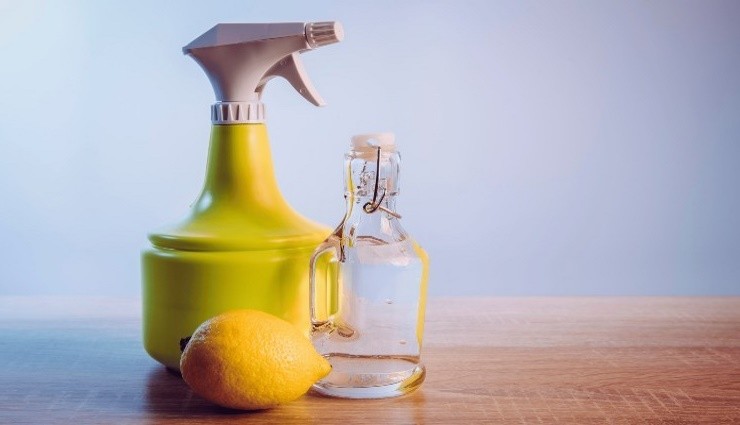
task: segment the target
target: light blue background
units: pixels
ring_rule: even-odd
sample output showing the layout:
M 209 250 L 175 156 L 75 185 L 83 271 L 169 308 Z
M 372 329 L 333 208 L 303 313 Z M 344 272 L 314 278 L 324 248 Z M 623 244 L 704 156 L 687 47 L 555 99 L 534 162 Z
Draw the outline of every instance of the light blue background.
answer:
M 0 294 L 90 294 L 135 296 L 139 294 L 139 250 L 147 245 L 146 232 L 183 217 L 201 187 L 208 143 L 211 88 L 200 68 L 179 49 L 218 22 L 341 20 L 346 30 L 345 42 L 303 55 L 306 67 L 329 106 L 319 110 L 303 100 L 283 81 L 269 83 L 266 99 L 277 176 L 287 200 L 307 216 L 334 226 L 343 214 L 341 159 L 353 133 L 395 131 L 403 154 L 401 211 L 405 227 L 429 250 L 432 260 L 431 294 L 740 294 L 740 1 L 480 1 L 144 2 L 0 1 Z

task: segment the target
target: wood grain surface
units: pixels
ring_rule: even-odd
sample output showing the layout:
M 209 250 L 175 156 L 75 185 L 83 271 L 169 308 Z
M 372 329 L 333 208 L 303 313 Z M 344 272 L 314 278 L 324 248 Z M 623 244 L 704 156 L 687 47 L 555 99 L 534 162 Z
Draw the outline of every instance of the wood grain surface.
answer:
M 247 413 L 218 408 L 192 394 L 184 382 L 148 357 L 141 346 L 138 301 L 98 298 L 38 298 L 0 297 L 0 424 L 126 424 L 311 423 L 334 424 L 360 423 L 377 424 L 455 423 L 526 424 L 719 424 L 740 423 L 740 298 L 450 298 L 430 300 L 423 357 L 428 369 L 427 381 L 418 392 L 401 398 L 370 401 L 354 401 L 324 398 L 309 394 L 297 401 L 269 411 Z

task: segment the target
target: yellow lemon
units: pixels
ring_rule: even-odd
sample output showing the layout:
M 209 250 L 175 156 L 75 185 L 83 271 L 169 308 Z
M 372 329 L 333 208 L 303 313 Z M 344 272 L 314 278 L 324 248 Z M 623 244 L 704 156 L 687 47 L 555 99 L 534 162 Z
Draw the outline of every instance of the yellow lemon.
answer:
M 185 347 L 180 362 L 182 376 L 195 393 L 221 406 L 238 409 L 252 410 L 269 408 L 295 399 L 306 393 L 313 383 L 327 375 L 331 369 L 329 362 L 317 353 L 308 339 L 290 323 L 264 312 L 253 310 L 237 310 L 224 313 L 208 320 L 199 326 Z

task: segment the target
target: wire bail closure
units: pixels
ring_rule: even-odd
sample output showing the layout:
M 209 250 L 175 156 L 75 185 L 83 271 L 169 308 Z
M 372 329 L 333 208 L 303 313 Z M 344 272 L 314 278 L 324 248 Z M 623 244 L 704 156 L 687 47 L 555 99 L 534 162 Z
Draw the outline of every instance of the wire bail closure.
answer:
M 378 200 L 379 184 L 379 177 L 381 153 L 381 147 L 377 146 L 377 156 L 376 165 L 375 182 L 372 201 L 364 204 L 363 209 L 366 213 L 371 214 L 378 210 L 381 210 L 394 217 L 400 219 L 401 215 L 382 206 L 381 204 L 385 197 L 386 193 L 386 188 L 383 188 L 383 193 Z

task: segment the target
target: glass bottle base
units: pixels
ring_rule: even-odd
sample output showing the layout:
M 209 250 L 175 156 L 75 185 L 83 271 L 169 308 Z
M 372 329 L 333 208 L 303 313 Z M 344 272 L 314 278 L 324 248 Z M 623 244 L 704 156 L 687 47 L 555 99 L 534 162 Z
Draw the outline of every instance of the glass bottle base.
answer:
M 325 356 L 332 365 L 332 371 L 328 376 L 314 384 L 312 390 L 320 394 L 333 397 L 357 399 L 369 399 L 395 397 L 410 393 L 419 388 L 423 382 L 426 374 L 424 366 L 418 362 L 418 358 L 413 358 L 393 356 L 355 356 L 335 354 Z

